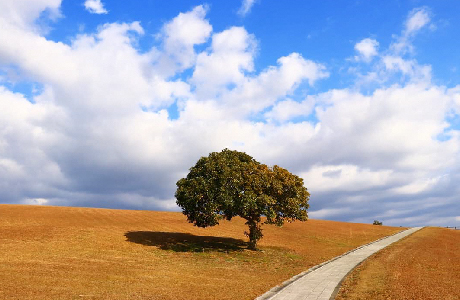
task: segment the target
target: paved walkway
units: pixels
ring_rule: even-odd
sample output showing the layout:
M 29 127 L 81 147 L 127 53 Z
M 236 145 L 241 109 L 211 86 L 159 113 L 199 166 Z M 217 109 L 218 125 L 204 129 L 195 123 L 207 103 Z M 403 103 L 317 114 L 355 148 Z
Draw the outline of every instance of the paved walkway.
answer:
M 294 277 L 292 282 L 282 288 L 275 288 L 255 299 L 258 300 L 311 300 L 327 300 L 332 299 L 336 296 L 334 292 L 346 275 L 359 264 L 371 255 L 393 243 L 421 229 L 423 227 L 415 227 L 366 245 L 356 249 L 331 261 L 309 270 Z

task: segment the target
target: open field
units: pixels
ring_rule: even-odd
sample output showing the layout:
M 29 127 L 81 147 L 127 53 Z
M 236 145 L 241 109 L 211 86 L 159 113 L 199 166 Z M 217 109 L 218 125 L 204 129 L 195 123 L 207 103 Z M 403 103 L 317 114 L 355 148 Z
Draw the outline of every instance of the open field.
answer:
M 259 245 L 261 251 L 247 251 L 244 220 L 238 218 L 215 227 L 205 229 L 193 227 L 181 213 L 57 207 L 0 205 L 0 299 L 251 299 L 296 274 L 310 267 L 361 245 L 401 230 L 403 228 L 314 220 L 287 224 L 282 228 L 264 225 L 264 236 Z
M 432 299 L 447 300 L 460 299 L 460 231 L 429 227 L 421 230 L 395 244 L 391 245 L 372 256 L 350 274 L 343 283 L 336 300 L 351 299 L 403 299 L 421 299 L 428 300 Z

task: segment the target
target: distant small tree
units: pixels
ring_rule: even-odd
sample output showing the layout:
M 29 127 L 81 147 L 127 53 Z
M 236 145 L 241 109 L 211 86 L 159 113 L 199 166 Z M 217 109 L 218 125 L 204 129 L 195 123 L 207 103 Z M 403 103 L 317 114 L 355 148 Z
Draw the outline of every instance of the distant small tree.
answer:
M 382 225 L 383 223 L 377 220 L 374 220 L 373 225 Z
M 249 237 L 249 249 L 256 249 L 257 241 L 262 238 L 262 219 L 265 215 L 264 223 L 282 226 L 285 221 L 290 222 L 297 220 L 306 221 L 307 217 L 308 202 L 310 194 L 304 186 L 303 179 L 276 165 L 272 168 L 258 162 L 246 153 L 225 149 L 220 152 L 210 153 L 208 157 L 201 157 L 185 178 L 180 179 L 177 183 L 177 190 L 175 194 L 177 202 L 190 222 L 199 227 L 205 227 L 217 225 L 223 219 L 231 220 L 235 216 L 239 216 L 245 219 L 250 230 L 244 233 Z

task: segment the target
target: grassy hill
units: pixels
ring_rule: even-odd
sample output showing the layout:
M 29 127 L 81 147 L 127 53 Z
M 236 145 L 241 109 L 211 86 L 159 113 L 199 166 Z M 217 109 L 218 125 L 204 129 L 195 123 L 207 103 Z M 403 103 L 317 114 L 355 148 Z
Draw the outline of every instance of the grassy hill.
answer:
M 0 205 L 0 299 L 252 299 L 285 280 L 313 266 L 356 247 L 401 230 L 401 228 L 317 220 L 287 224 L 281 228 L 264 224 L 264 236 L 259 245 L 261 251 L 250 251 L 246 249 L 246 241 L 244 220 L 237 218 L 230 222 L 224 221 L 218 226 L 205 229 L 194 227 L 181 213 L 80 208 L 7 205 Z

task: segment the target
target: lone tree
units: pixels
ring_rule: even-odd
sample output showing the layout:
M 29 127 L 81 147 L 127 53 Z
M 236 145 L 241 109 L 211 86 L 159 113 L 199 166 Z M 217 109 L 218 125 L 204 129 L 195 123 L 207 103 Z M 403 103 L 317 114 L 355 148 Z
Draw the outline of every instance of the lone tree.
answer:
M 262 238 L 262 216 L 266 217 L 264 223 L 282 226 L 285 221 L 291 222 L 295 220 L 306 221 L 307 217 L 308 202 L 310 194 L 304 186 L 303 179 L 276 165 L 271 168 L 264 164 L 259 163 L 246 153 L 225 149 L 220 152 L 210 153 L 208 157 L 201 157 L 191 169 L 186 178 L 182 178 L 177 182 L 176 203 L 180 206 L 190 222 L 199 227 L 205 227 L 217 225 L 221 219 L 231 220 L 235 216 L 239 216 L 245 219 L 250 231 L 245 233 L 249 238 L 249 249 L 256 249 L 257 241 Z

